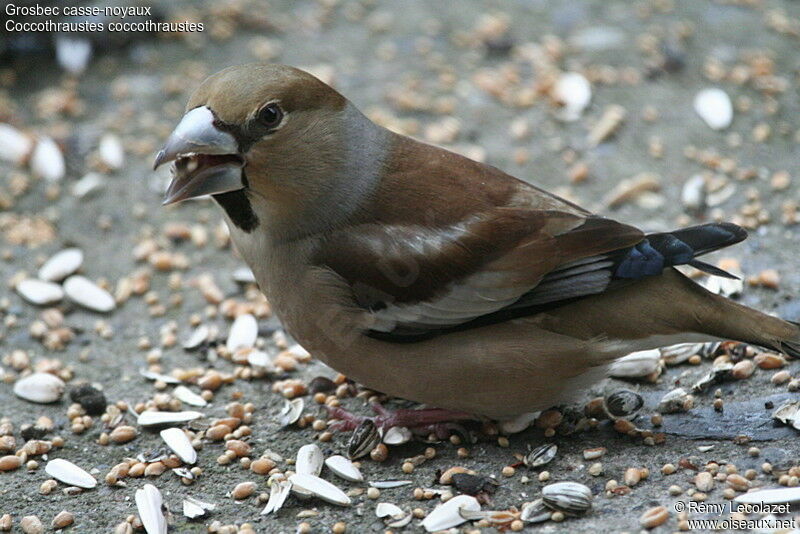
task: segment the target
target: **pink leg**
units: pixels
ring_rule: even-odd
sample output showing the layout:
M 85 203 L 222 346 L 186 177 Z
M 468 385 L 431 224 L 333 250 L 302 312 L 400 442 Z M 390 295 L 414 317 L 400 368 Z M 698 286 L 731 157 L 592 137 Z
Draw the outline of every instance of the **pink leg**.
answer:
M 425 409 L 401 409 L 394 411 L 390 411 L 378 404 L 370 405 L 377 415 L 371 419 L 377 427 L 387 431 L 390 427 L 403 426 L 414 430 L 431 430 L 440 435 L 440 426 L 444 423 L 450 423 L 454 421 L 477 420 L 476 416 L 462 412 L 435 408 Z M 347 431 L 355 429 L 366 417 L 353 414 L 341 408 L 335 407 L 326 407 L 331 417 L 340 421 L 331 426 L 335 430 Z

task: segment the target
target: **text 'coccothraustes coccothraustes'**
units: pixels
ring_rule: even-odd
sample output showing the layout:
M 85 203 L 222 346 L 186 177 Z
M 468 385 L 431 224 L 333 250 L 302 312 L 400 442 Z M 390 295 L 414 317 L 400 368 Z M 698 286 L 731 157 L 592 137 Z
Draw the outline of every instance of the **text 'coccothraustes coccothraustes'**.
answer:
M 174 160 L 174 175 L 165 204 L 209 194 L 222 207 L 235 244 L 288 331 L 316 357 L 369 388 L 447 410 L 505 419 L 549 407 L 601 376 L 606 363 L 630 352 L 693 340 L 728 339 L 755 344 L 800 357 L 800 328 L 795 324 L 760 313 L 703 289 L 673 267 L 687 264 L 715 275 L 728 274 L 697 259 L 701 255 L 743 241 L 747 232 L 733 224 L 711 223 L 666 233 L 645 234 L 639 229 L 596 215 L 495 168 L 392 132 L 372 122 L 341 94 L 306 72 L 282 65 L 243 65 L 223 70 L 207 79 L 190 98 L 186 113 L 157 157 L 156 166 Z

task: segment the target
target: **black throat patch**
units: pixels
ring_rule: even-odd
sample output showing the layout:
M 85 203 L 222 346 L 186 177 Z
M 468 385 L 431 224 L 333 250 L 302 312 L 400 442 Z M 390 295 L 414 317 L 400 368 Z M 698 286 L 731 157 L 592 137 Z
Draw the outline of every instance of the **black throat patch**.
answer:
M 252 232 L 259 224 L 259 220 L 252 208 L 250 201 L 247 196 L 245 189 L 213 195 L 213 199 L 223 208 L 234 225 L 246 233 Z

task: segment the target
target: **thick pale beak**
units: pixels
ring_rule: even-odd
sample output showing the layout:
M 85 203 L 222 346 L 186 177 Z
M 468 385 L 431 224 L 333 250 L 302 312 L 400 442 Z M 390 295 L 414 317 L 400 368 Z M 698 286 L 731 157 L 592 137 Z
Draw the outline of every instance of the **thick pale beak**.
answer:
M 167 189 L 163 203 L 165 205 L 200 196 L 217 194 L 238 190 L 244 187 L 242 172 L 245 161 L 239 151 L 237 142 L 232 135 L 214 126 L 214 116 L 209 108 L 202 106 L 189 111 L 182 119 L 170 136 L 154 162 L 154 169 L 167 162 L 175 161 L 172 168 L 173 178 Z

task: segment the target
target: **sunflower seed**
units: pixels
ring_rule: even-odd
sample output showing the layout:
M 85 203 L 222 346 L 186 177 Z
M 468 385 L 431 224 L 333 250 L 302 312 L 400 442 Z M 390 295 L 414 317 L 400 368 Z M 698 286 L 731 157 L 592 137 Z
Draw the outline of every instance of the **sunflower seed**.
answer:
M 23 399 L 31 402 L 44 404 L 54 402 L 60 399 L 65 389 L 65 383 L 58 377 L 49 373 L 38 372 L 22 378 L 16 381 L 13 388 L 14 394 Z
M 376 505 L 375 513 L 378 518 L 392 517 L 390 518 L 394 519 L 399 519 L 403 517 L 405 513 L 400 507 L 394 504 L 386 502 L 381 502 Z
M 55 254 L 46 261 L 38 271 L 38 279 L 51 282 L 58 282 L 77 271 L 83 263 L 84 256 L 82 251 L 77 248 L 67 248 Z
M 444 503 L 436 507 L 432 512 L 428 514 L 422 522 L 422 526 L 429 532 L 435 532 L 449 529 L 457 526 L 467 521 L 461 514 L 461 510 L 470 511 L 480 511 L 480 505 L 476 498 L 468 495 L 459 495 L 450 499 Z
M 60 285 L 49 282 L 33 279 L 25 279 L 18 283 L 15 288 L 17 292 L 27 301 L 32 304 L 41 306 L 54 304 L 62 300 L 64 296 L 64 292 Z
M 523 459 L 523 463 L 528 467 L 533 468 L 540 467 L 548 463 L 554 459 L 558 450 L 557 444 L 549 443 L 548 444 L 544 444 L 530 451 Z
M 574 482 L 559 482 L 545 486 L 542 490 L 542 498 L 545 505 L 554 510 L 563 512 L 566 515 L 579 515 L 584 513 L 591 507 L 592 495 L 591 490 L 586 486 L 582 484 Z
M 366 455 L 382 441 L 377 427 L 371 419 L 364 419 L 353 432 L 348 444 L 348 457 L 352 460 L 359 458 Z
M 44 136 L 38 140 L 31 156 L 30 162 L 30 166 L 33 173 L 51 183 L 59 181 L 65 176 L 65 165 L 64 158 L 57 144 L 50 137 Z
M 800 487 L 792 487 L 788 488 L 761 489 L 736 496 L 735 501 L 746 504 L 776 504 L 800 502 Z
M 124 150 L 122 144 L 117 136 L 107 132 L 100 140 L 98 150 L 100 159 L 109 169 L 114 170 L 121 168 L 124 164 Z
M 316 444 L 309 444 L 301 447 L 298 451 L 296 456 L 295 469 L 296 473 L 301 474 L 310 474 L 316 476 L 320 475 L 323 465 L 324 459 L 322 451 Z
M 644 403 L 642 396 L 637 393 L 630 390 L 622 389 L 614 392 L 604 398 L 604 403 L 607 413 L 613 417 L 629 417 L 635 415 L 642 407 Z
M 96 487 L 97 482 L 89 473 L 71 462 L 63 459 L 54 459 L 47 462 L 45 468 L 45 472 L 54 478 L 68 485 L 88 489 Z
M 190 351 L 198 348 L 209 339 L 210 329 L 205 325 L 199 325 L 183 343 L 184 350 Z
M 235 319 L 230 329 L 226 344 L 227 349 L 232 353 L 241 348 L 250 348 L 254 346 L 258 333 L 258 327 L 257 322 L 254 316 L 250 314 L 242 314 Z
M 135 500 L 139 516 L 143 526 L 147 534 L 167 534 L 167 523 L 162 509 L 163 503 L 163 499 L 159 490 L 151 484 L 145 484 L 143 488 L 135 491 Z
M 411 431 L 406 427 L 390 427 L 385 433 L 383 437 L 383 443 L 394 446 L 403 444 L 409 442 L 413 436 Z
M 350 498 L 340 489 L 334 485 L 314 475 L 297 473 L 288 477 L 293 489 L 298 489 L 302 491 L 310 493 L 315 496 L 332 504 L 343 506 L 349 506 L 351 502 Z
M 183 501 L 183 515 L 191 519 L 204 516 L 207 512 L 212 511 L 216 508 L 216 505 L 202 501 L 188 495 Z
M 590 83 L 582 74 L 574 72 L 569 72 L 561 75 L 553 87 L 552 95 L 556 102 L 562 106 L 558 115 L 561 120 L 570 122 L 579 119 L 581 115 L 590 102 L 592 97 L 592 92 Z
M 186 464 L 194 464 L 197 459 L 197 452 L 193 447 L 190 440 L 182 429 L 173 427 L 165 429 L 160 432 L 160 436 L 171 450 Z
M 693 405 L 693 397 L 686 392 L 684 388 L 676 388 L 664 395 L 659 402 L 658 409 L 659 412 L 668 414 L 688 411 Z
M 4 123 L 0 123 L 0 159 L 19 165 L 23 163 L 33 148 L 33 140 L 27 135 L 9 125 Z
M 148 411 L 144 411 L 137 417 L 137 423 L 141 426 L 153 426 L 168 425 L 186 422 L 203 417 L 204 413 L 193 411 L 170 412 Z
M 264 509 L 262 510 L 261 515 L 266 515 L 273 512 L 276 512 L 281 509 L 292 488 L 292 484 L 288 481 L 282 480 L 273 482 L 271 486 L 270 497 Z
M 661 361 L 661 352 L 657 349 L 641 351 L 631 353 L 624 357 L 612 362 L 609 368 L 609 375 L 618 378 L 641 378 L 660 371 Z
M 116 304 L 112 295 L 107 291 L 85 277 L 78 275 L 73 275 L 66 279 L 63 286 L 66 294 L 72 301 L 90 310 L 103 313 L 110 312 L 116 308 Z
M 199 395 L 193 392 L 185 386 L 179 385 L 172 392 L 173 396 L 182 402 L 193 406 L 202 407 L 207 406 L 207 401 Z
M 551 516 L 552 512 L 544 503 L 542 498 L 537 499 L 537 500 L 525 503 L 522 507 L 520 517 L 522 521 L 530 523 L 537 523 L 549 520 Z
M 297 398 L 292 400 L 286 400 L 284 406 L 279 415 L 279 424 L 283 427 L 291 425 L 298 421 L 304 409 L 304 400 L 301 398 Z
M 340 455 L 335 455 L 327 458 L 324 463 L 334 474 L 348 481 L 355 482 L 359 482 L 363 481 L 363 476 L 359 469 L 348 459 Z
M 664 362 L 668 365 L 677 365 L 683 363 L 693 356 L 700 353 L 703 350 L 705 343 L 683 343 L 664 347 L 659 349 Z
M 726 128 L 731 124 L 733 117 L 733 107 L 730 99 L 726 92 L 717 88 L 707 88 L 696 94 L 694 101 L 694 108 L 696 112 L 706 123 L 711 128 L 715 130 L 721 130 Z

